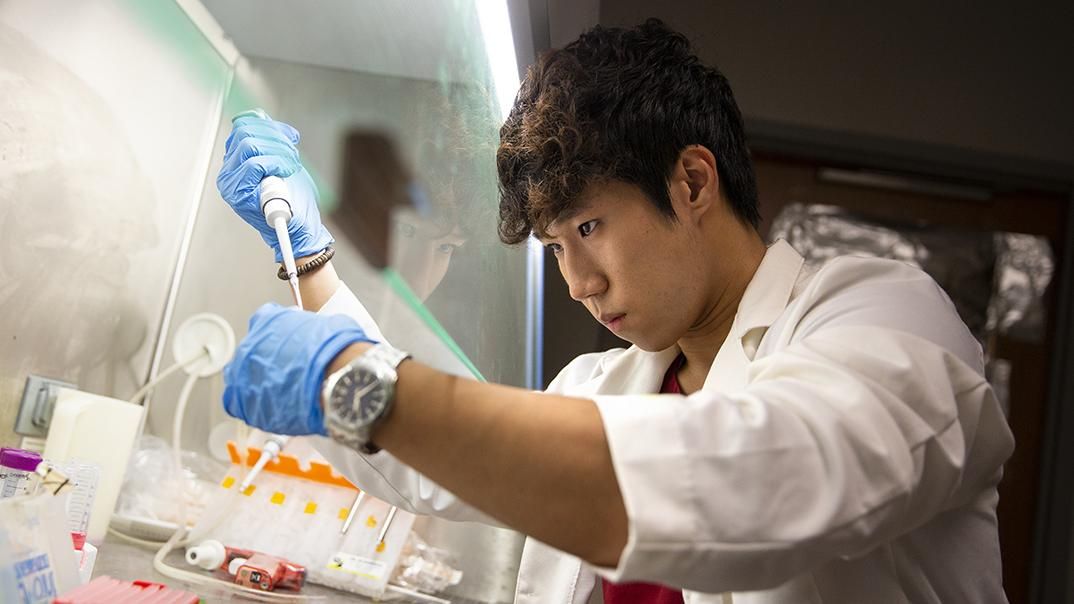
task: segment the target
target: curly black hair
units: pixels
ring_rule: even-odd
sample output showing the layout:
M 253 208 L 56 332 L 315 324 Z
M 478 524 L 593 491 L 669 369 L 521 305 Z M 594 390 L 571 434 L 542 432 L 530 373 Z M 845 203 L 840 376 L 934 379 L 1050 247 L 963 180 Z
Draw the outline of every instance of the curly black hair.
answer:
M 690 145 L 703 145 L 715 155 L 722 189 L 738 218 L 756 227 L 759 223 L 756 183 L 740 113 L 727 80 L 718 69 L 702 64 L 692 51 L 689 41 L 659 20 L 653 18 L 632 29 L 595 27 L 561 50 L 548 51 L 528 71 L 511 112 L 500 131 L 497 165 L 500 191 L 499 236 L 507 244 L 521 243 L 532 233 L 543 235 L 547 227 L 567 210 L 588 185 L 605 180 L 618 180 L 637 185 L 664 215 L 675 218 L 668 191 L 668 180 L 678 155 Z

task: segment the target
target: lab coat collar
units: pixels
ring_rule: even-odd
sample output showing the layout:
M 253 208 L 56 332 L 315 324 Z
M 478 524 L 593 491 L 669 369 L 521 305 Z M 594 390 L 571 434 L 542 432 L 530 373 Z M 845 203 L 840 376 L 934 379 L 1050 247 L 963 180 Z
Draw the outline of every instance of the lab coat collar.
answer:
M 785 310 L 804 262 L 802 257 L 785 241 L 779 240 L 769 247 L 743 296 L 728 339 L 737 346 L 741 337 L 753 329 L 770 327 Z M 574 386 L 571 393 L 578 396 L 658 392 L 668 367 L 681 351 L 677 344 L 658 352 L 646 352 L 634 345 L 622 354 L 602 358 L 600 377 Z M 721 377 L 715 362 L 706 382 Z M 737 363 L 747 363 L 749 359 L 740 353 L 734 358 Z M 728 362 L 724 361 L 727 371 L 733 369 Z
M 742 297 L 730 334 L 733 338 L 740 338 L 753 329 L 770 327 L 780 316 L 786 308 L 805 260 L 785 241 L 781 239 L 770 245 L 766 253 Z
M 624 394 L 648 392 L 658 392 L 666 372 L 672 361 L 681 353 L 677 344 L 658 352 L 646 352 L 634 345 L 623 354 L 610 359 L 603 365 L 601 377 L 588 385 L 575 389 L 573 393 L 582 394 Z

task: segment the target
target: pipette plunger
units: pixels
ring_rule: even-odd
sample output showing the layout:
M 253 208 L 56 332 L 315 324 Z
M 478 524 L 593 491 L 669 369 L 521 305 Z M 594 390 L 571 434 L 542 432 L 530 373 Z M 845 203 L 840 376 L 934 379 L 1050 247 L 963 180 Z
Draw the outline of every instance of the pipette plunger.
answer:
M 288 223 L 293 216 L 290 204 L 288 200 L 289 192 L 286 182 L 281 178 L 273 176 L 266 176 L 260 183 L 260 199 L 263 213 L 267 221 L 275 230 L 280 246 L 281 254 L 284 266 L 296 305 L 301 309 L 302 304 L 298 281 L 297 269 L 292 246 L 287 228 Z

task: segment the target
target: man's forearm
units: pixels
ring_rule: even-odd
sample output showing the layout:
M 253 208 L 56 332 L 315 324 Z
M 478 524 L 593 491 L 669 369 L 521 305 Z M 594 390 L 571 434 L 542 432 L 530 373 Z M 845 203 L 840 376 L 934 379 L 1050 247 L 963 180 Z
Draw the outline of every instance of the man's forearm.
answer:
M 299 287 L 303 302 L 304 310 L 316 312 L 334 295 L 341 282 L 330 260 L 323 266 L 310 273 L 299 276 Z M 296 259 L 296 264 L 300 267 L 313 260 L 316 256 L 309 256 Z
M 599 411 L 591 400 L 539 393 L 457 378 L 409 360 L 400 365 L 395 404 L 390 415 L 373 433 L 373 442 L 482 511 L 527 535 L 598 565 L 615 566 L 627 541 L 627 518 Z M 369 344 L 359 344 L 346 349 L 329 370 L 329 374 L 367 349 Z

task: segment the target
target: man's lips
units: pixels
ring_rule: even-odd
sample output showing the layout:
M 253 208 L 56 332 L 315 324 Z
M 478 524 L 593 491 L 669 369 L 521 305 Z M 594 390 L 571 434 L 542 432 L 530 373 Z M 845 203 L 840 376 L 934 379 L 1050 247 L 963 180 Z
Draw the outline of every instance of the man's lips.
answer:
M 617 331 L 620 326 L 625 315 L 623 312 L 618 314 L 611 314 L 601 315 L 599 319 L 601 323 L 613 331 Z

